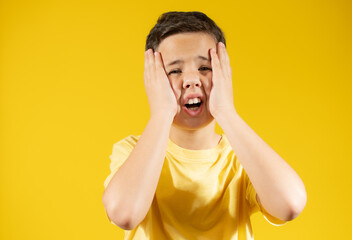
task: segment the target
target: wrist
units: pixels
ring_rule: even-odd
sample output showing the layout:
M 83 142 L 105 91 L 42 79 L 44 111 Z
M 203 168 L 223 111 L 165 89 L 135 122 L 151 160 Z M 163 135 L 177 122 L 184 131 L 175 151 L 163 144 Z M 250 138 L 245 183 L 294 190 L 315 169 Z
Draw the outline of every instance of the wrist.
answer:
M 214 114 L 214 117 L 217 122 L 218 122 L 225 118 L 229 118 L 235 115 L 238 116 L 237 112 L 234 107 L 230 107 L 225 109 L 225 108 L 218 111 Z
M 238 126 L 238 125 L 242 120 L 242 118 L 238 115 L 236 111 L 230 111 L 226 112 L 222 113 L 224 114 L 219 114 L 217 118 L 216 117 L 216 121 L 224 132 L 226 133 L 231 132 L 231 128 L 234 126 Z
M 168 123 L 171 127 L 172 122 L 173 124 L 174 114 L 167 112 L 163 113 L 156 113 L 151 115 L 150 120 L 155 121 L 162 123 Z

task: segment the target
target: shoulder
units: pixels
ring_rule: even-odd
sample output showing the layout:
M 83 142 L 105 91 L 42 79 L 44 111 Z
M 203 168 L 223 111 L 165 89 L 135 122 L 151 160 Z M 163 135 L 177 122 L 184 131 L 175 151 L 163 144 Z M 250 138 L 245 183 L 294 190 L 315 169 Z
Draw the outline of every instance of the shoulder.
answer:
M 116 159 L 122 156 L 128 156 L 132 151 L 136 145 L 137 142 L 140 137 L 140 135 L 130 135 L 128 136 L 127 136 L 114 143 L 112 149 L 112 153 L 110 156 L 111 159 Z
M 114 148 L 122 148 L 133 149 L 137 143 L 141 135 L 129 135 L 121 139 L 115 143 L 113 145 Z
M 122 142 L 126 142 L 130 144 L 132 144 L 132 145 L 137 143 L 141 135 L 129 135 L 125 137 L 118 141 L 117 143 Z

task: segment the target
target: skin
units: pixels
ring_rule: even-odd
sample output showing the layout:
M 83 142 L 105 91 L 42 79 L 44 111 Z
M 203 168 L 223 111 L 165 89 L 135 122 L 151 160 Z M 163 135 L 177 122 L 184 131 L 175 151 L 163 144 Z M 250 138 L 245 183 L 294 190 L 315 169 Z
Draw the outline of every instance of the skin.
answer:
M 216 147 L 221 137 L 215 133 L 215 120 L 225 133 L 238 159 L 248 175 L 257 193 L 257 199 L 269 214 L 282 220 L 289 221 L 297 217 L 304 208 L 306 203 L 307 197 L 303 182 L 294 170 L 244 122 L 235 109 L 233 100 L 232 75 L 229 58 L 225 46 L 218 43 L 210 35 L 202 33 L 182 33 L 169 36 L 160 43 L 155 53 L 150 49 L 145 52 L 145 59 L 144 82 L 150 107 L 151 117 L 145 129 L 133 150 L 119 169 L 112 178 L 103 194 L 103 202 L 108 216 L 115 224 L 124 229 L 129 230 L 135 228 L 145 217 L 152 203 L 165 157 L 167 145 L 169 138 L 178 145 L 184 148 L 196 150 Z M 189 116 L 182 109 L 182 98 L 192 92 L 198 92 L 203 94 L 205 107 L 200 115 L 196 117 Z M 183 64 L 168 66 L 169 63 L 177 59 L 184 60 Z M 198 55 L 207 56 L 210 61 L 203 60 L 194 60 Z
M 161 42 L 155 54 L 154 63 L 152 57 L 146 59 L 146 64 L 154 65 L 161 70 L 156 70 L 161 75 L 160 79 L 165 79 L 159 86 L 164 89 L 167 78 L 169 83 L 166 90 L 162 91 L 153 85 L 146 86 L 148 98 L 150 96 L 149 102 L 151 107 L 151 114 L 156 113 L 158 116 L 169 112 L 174 118 L 170 133 L 170 139 L 178 145 L 185 148 L 198 150 L 210 148 L 216 146 L 221 136 L 215 133 L 215 121 L 210 109 L 209 103 L 210 93 L 212 86 L 212 71 L 210 51 L 211 48 L 216 48 L 216 44 L 213 38 L 209 34 L 201 33 L 184 33 L 180 34 L 172 35 Z M 204 97 L 204 108 L 200 115 L 193 117 L 188 115 L 182 108 L 182 98 L 191 93 L 201 93 Z M 169 66 L 169 64 L 176 60 L 181 60 L 185 62 L 179 63 Z M 209 60 L 195 59 L 199 55 Z M 152 55 L 151 48 L 147 54 Z M 166 106 L 159 106 L 163 102 Z M 154 79 L 152 75 L 149 79 Z M 170 91 L 171 86 L 172 92 Z

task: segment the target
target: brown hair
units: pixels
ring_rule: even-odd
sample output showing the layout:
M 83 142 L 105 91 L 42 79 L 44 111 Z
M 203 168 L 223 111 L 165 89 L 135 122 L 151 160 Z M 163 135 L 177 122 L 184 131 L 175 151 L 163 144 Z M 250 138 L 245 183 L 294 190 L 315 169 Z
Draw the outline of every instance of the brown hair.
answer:
M 154 52 L 158 47 L 162 40 L 171 35 L 179 33 L 190 32 L 204 32 L 209 34 L 215 38 L 216 43 L 220 41 L 226 45 L 224 34 L 220 28 L 216 24 L 216 23 L 205 14 L 197 11 L 188 12 L 170 11 L 162 14 L 158 19 L 156 24 L 150 31 L 147 37 L 146 43 L 145 50 L 152 48 Z

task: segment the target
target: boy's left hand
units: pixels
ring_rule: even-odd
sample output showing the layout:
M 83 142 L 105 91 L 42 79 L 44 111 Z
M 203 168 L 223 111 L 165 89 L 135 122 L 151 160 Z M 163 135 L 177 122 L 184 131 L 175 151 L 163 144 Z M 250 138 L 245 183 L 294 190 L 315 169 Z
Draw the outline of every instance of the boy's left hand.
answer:
M 233 101 L 232 75 L 231 67 L 229 61 L 229 57 L 227 53 L 225 45 L 224 46 L 222 42 L 218 42 L 217 47 L 217 54 L 215 49 L 211 49 L 210 51 L 212 70 L 212 87 L 209 96 L 208 107 L 211 114 L 215 119 L 219 116 L 230 111 L 234 111 L 236 112 Z

